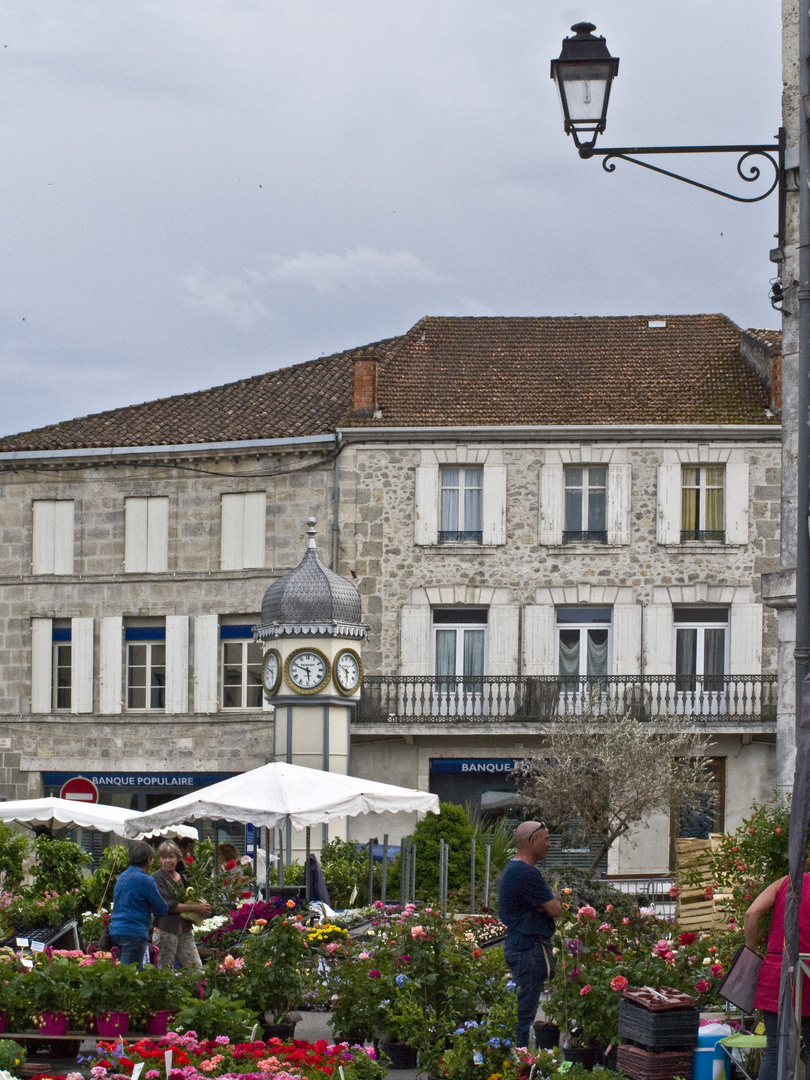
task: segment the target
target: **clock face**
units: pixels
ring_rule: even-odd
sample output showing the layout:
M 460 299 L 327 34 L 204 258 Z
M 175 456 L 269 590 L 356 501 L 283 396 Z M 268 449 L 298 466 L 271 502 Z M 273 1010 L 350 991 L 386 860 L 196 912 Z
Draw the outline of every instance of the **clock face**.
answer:
M 352 650 L 346 649 L 339 652 L 334 661 L 334 669 L 335 679 L 339 692 L 348 695 L 354 693 L 360 684 L 362 676 L 362 666 L 359 656 Z
M 278 689 L 281 673 L 281 662 L 280 655 L 274 648 L 266 654 L 263 664 L 263 683 L 265 691 L 270 695 L 275 694 Z
M 310 648 L 298 650 L 289 656 L 285 665 L 285 675 L 288 683 L 295 689 L 303 693 L 314 693 L 321 689 L 328 679 L 330 673 L 329 662 L 326 656 L 318 650 Z

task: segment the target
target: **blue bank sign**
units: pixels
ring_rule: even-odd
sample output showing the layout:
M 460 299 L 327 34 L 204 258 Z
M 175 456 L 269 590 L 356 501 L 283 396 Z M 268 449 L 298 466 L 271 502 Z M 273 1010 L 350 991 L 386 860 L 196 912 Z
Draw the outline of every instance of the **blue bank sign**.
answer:
M 518 763 L 517 759 L 486 759 L 482 758 L 464 759 L 431 759 L 431 772 L 474 774 L 497 774 L 506 775 L 510 774 Z
M 101 773 L 89 772 L 82 773 L 66 772 L 46 772 L 42 774 L 43 785 L 61 787 L 68 780 L 80 774 L 91 780 L 100 790 L 114 788 L 171 788 L 186 791 L 206 787 L 232 776 L 232 773 L 164 773 L 142 772 L 105 772 Z

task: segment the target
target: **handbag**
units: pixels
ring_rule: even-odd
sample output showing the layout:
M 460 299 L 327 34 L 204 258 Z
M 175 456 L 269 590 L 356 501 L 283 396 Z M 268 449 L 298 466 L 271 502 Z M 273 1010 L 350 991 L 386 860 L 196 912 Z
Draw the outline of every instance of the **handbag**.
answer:
M 737 951 L 726 974 L 718 986 L 718 994 L 745 1013 L 752 1013 L 759 974 L 764 959 L 760 954 L 742 945 Z

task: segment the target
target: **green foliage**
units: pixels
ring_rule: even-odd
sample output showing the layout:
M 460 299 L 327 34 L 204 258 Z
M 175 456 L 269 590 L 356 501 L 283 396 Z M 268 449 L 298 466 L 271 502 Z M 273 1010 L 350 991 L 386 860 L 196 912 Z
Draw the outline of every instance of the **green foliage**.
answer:
M 128 853 L 126 848 L 122 843 L 113 847 L 108 847 L 104 849 L 99 865 L 90 877 L 84 882 L 85 894 L 89 905 L 95 912 L 103 905 L 110 909 L 113 893 L 118 877 L 128 866 Z
M 517 1020 L 517 1005 L 515 992 L 504 990 L 502 984 L 500 1000 L 489 1009 L 487 1015 L 479 1021 L 469 1020 L 454 1031 L 450 1048 L 443 1051 L 439 1046 L 435 1051 L 439 1072 L 449 1080 L 465 1080 L 479 1074 L 484 1077 L 500 1074 L 510 1067 L 512 1056 L 512 1043 Z M 547 1067 L 540 1072 L 546 1073 L 558 1064 L 559 1055 L 547 1052 Z M 429 1068 L 433 1074 L 437 1076 L 437 1069 Z
M 93 859 L 71 840 L 59 840 L 43 834 L 34 840 L 36 860 L 31 872 L 33 879 L 33 894 L 38 897 L 42 897 L 49 892 L 65 893 L 83 888 L 84 882 L 82 867 L 91 863 Z
M 471 859 L 471 842 L 476 832 L 476 825 L 468 809 L 452 803 L 441 802 L 439 815 L 429 814 L 416 825 L 413 835 L 413 842 L 416 847 L 416 895 L 424 900 L 438 897 L 439 891 L 438 872 L 439 862 L 439 842 L 442 838 L 449 847 L 448 882 L 449 893 L 464 890 L 469 899 Z M 399 869 L 399 857 L 389 867 L 387 882 L 387 896 L 392 897 L 398 895 L 400 886 Z M 482 879 L 485 865 L 484 844 L 476 842 L 476 877 Z
M 15 992 L 26 1001 L 29 1025 L 36 1022 L 37 1016 L 45 1011 L 65 1013 L 74 1020 L 83 1016 L 82 976 L 81 970 L 76 963 L 64 957 L 52 957 L 44 952 L 36 955 L 32 971 L 15 979 Z
M 23 1046 L 10 1039 L 4 1039 L 0 1041 L 0 1069 L 14 1076 L 18 1075 L 22 1065 L 26 1062 L 27 1051 Z
M 162 969 L 150 964 L 144 967 L 137 977 L 136 1008 L 136 1019 L 144 1019 L 162 1010 L 176 1011 L 186 1004 L 192 997 L 188 980 L 183 977 L 180 972 L 167 968 Z M 123 965 L 130 968 L 134 965 Z
M 567 888 L 572 891 L 567 894 L 567 901 L 572 911 L 588 904 L 601 911 L 610 904 L 618 915 L 637 918 L 639 906 L 645 906 L 645 898 L 622 893 L 608 882 L 601 880 L 596 872 L 570 866 L 555 867 L 553 872 L 544 874 L 549 884 L 555 892 L 562 888 Z
M 353 888 L 357 888 L 356 906 L 362 904 L 368 893 L 368 866 L 367 851 L 361 848 L 355 843 L 336 838 L 323 846 L 320 858 L 321 866 L 330 896 L 331 907 L 338 910 L 348 907 Z
M 101 959 L 90 965 L 79 967 L 73 962 L 74 967 L 80 974 L 80 987 L 82 1002 L 82 1009 L 80 1015 L 95 1015 L 111 1011 L 124 1011 L 139 1019 L 148 1014 L 143 1011 L 141 993 L 141 974 L 134 963 L 118 963 L 110 959 Z
M 746 909 L 762 889 L 772 882 L 788 873 L 788 850 L 790 807 L 790 796 L 784 797 L 777 794 L 765 804 L 753 803 L 751 813 L 732 834 L 724 834 L 718 848 L 709 855 L 709 866 L 715 879 L 721 887 L 733 890 L 727 909 L 738 925 L 742 925 L 742 918 Z M 700 884 L 701 867 L 696 867 L 692 876 L 684 874 L 681 881 L 686 884 Z M 761 921 L 761 932 L 766 940 L 769 920 Z M 810 848 L 810 832 L 806 842 Z
M 23 864 L 29 849 L 29 843 L 25 836 L 14 831 L 4 823 L 0 823 L 0 888 L 4 891 L 14 891 L 18 889 L 23 879 Z
M 191 1030 L 195 1031 L 200 1039 L 214 1039 L 220 1035 L 226 1035 L 234 1042 L 246 1041 L 250 1037 L 253 1027 L 258 1021 L 258 1014 L 246 1008 L 243 1000 L 229 998 L 215 988 L 205 1000 L 190 1000 L 179 1012 L 172 1026 L 174 1031 L 182 1033 Z
M 254 934 L 249 931 L 244 942 L 243 953 L 245 966 L 243 979 L 244 989 L 240 988 L 240 996 L 244 996 L 248 1005 L 262 1013 L 272 1013 L 275 1023 L 282 1022 L 287 1013 L 302 1004 L 306 985 L 305 972 L 309 947 L 299 922 L 278 917 L 271 920 L 262 932 Z

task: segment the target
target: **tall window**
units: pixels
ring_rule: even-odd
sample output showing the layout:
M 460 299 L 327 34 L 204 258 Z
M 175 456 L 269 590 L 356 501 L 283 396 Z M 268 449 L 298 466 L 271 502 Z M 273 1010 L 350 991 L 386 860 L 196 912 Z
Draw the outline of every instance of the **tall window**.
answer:
M 589 680 L 607 676 L 609 671 L 610 636 L 612 613 L 610 608 L 571 608 L 557 608 L 558 648 L 558 672 L 562 679 L 563 689 L 569 692 L 587 688 L 588 684 L 583 685 L 581 680 L 585 677 Z
M 72 703 L 72 658 L 71 629 L 69 625 L 62 626 L 54 625 L 52 633 L 52 709 L 57 710 L 70 711 Z
M 446 466 L 441 469 L 440 514 L 439 543 L 458 541 L 482 543 L 483 534 L 482 498 L 483 494 L 483 466 Z
M 723 691 L 727 662 L 729 609 L 724 607 L 706 608 L 675 607 L 673 615 L 675 626 L 675 666 L 677 686 L 680 691 L 694 691 L 701 688 L 705 691 L 714 692 Z
M 263 652 L 261 643 L 252 640 L 252 627 L 244 625 L 221 625 L 220 630 L 222 649 L 222 709 L 245 709 L 262 707 L 262 664 Z
M 608 470 L 606 466 L 566 466 L 565 471 L 565 522 L 563 536 L 563 543 L 590 542 L 607 543 L 606 508 Z
M 32 573 L 37 574 L 72 574 L 74 570 L 74 500 L 36 500 L 33 504 L 33 532 Z
M 725 471 L 724 466 L 682 466 L 682 483 L 681 542 L 694 541 L 725 541 L 724 514 L 724 493 Z
M 127 627 L 125 631 L 127 666 L 127 710 L 161 710 L 166 708 L 166 665 L 165 626 L 156 627 Z
M 437 689 L 442 693 L 454 693 L 458 689 L 457 680 L 467 693 L 475 692 L 485 671 L 485 661 L 487 618 L 487 609 L 433 609 L 435 660 L 435 670 Z

